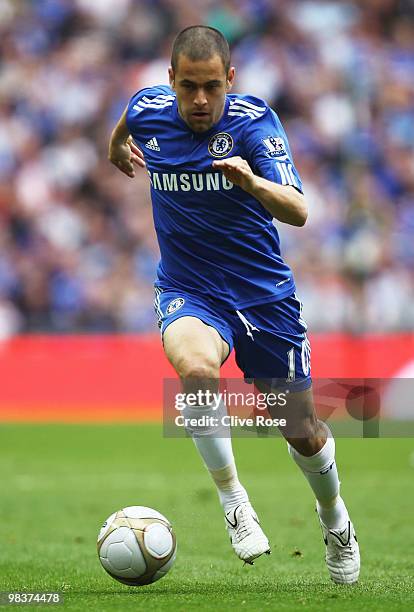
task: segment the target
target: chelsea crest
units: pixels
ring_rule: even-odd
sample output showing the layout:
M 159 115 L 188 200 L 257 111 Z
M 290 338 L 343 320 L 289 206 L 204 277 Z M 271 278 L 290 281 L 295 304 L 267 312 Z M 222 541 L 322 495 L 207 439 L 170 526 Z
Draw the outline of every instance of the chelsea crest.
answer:
M 215 157 L 223 157 L 227 155 L 233 148 L 234 143 L 231 135 L 225 132 L 221 132 L 214 135 L 210 140 L 208 146 L 208 150 L 211 155 Z

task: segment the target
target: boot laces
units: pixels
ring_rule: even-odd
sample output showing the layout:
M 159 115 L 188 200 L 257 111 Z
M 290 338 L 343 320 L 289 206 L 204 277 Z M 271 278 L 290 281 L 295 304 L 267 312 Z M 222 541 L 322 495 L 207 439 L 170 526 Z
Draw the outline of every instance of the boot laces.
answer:
M 238 525 L 234 535 L 234 539 L 237 543 L 241 541 L 250 534 L 255 525 L 251 524 L 256 522 L 254 518 L 247 508 L 242 507 L 239 512 L 238 517 Z

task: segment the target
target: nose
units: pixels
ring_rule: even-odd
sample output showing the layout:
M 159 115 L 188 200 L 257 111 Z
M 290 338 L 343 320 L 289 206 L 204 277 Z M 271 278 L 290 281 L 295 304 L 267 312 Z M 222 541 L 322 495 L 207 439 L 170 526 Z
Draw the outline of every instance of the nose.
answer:
M 195 106 L 200 107 L 205 106 L 207 103 L 207 98 L 205 94 L 205 92 L 203 88 L 198 88 L 196 94 L 194 101 Z

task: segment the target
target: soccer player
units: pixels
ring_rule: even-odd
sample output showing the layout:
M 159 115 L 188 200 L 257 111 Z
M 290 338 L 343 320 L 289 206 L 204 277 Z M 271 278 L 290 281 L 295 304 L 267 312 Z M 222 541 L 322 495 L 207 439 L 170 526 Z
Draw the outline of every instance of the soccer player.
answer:
M 359 550 L 353 526 L 342 498 L 335 459 L 335 442 L 327 426 L 316 418 L 312 394 L 310 372 L 310 348 L 291 270 L 281 257 L 278 232 L 272 220 L 299 226 L 305 225 L 307 210 L 301 180 L 294 164 L 286 135 L 277 115 L 263 100 L 247 95 L 230 94 L 236 71 L 231 67 L 229 45 L 219 31 L 205 26 L 192 26 L 181 31 L 174 42 L 169 73 L 170 85 L 145 88 L 133 96 L 112 133 L 109 148 L 109 160 L 130 178 L 135 176 L 135 166 L 147 169 L 151 186 L 154 221 L 161 253 L 155 286 L 155 306 L 159 319 L 165 353 L 182 381 L 184 392 L 217 388 L 221 366 L 234 347 L 237 362 L 247 379 L 255 379 L 259 389 L 269 389 L 269 380 L 283 380 L 290 389 L 295 416 L 293 426 L 282 432 L 287 440 L 290 454 L 304 474 L 313 490 L 326 548 L 326 561 L 332 579 L 338 583 L 354 583 L 359 577 Z M 217 428 L 194 426 L 188 429 L 201 456 L 217 487 L 232 545 L 239 558 L 249 563 L 270 550 L 268 540 L 238 476 L 229 435 L 217 435 Z M 213 405 L 186 406 L 183 411 L 185 418 L 216 415 Z

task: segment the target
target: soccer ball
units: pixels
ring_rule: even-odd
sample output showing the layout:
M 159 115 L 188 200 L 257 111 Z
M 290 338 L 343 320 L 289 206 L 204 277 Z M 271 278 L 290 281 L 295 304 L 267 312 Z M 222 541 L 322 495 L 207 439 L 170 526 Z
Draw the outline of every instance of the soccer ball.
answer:
M 171 525 L 165 516 L 153 509 L 142 506 L 130 506 L 112 514 L 104 523 L 99 533 L 97 544 L 98 553 L 101 564 L 111 577 L 125 584 L 132 586 L 139 586 L 149 584 L 158 580 L 167 574 L 175 561 L 176 551 L 176 539 Z

